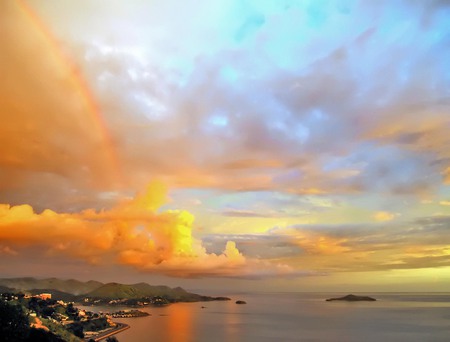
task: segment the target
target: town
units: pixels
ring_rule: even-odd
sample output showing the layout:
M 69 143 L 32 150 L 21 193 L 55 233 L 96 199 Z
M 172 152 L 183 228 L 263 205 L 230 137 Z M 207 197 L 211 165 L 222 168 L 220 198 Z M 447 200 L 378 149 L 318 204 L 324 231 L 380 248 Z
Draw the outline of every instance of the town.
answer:
M 42 293 L 35 295 L 20 293 L 7 293 L 0 293 L 1 317 L 2 326 L 8 326 L 12 327 L 11 336 L 14 341 L 20 341 L 20 336 L 33 335 L 40 335 L 39 340 L 50 341 L 63 341 L 76 342 L 84 340 L 89 342 L 98 341 L 112 335 L 129 328 L 127 324 L 113 322 L 111 318 L 124 318 L 148 316 L 148 313 L 138 310 L 123 310 L 111 313 L 107 312 L 94 312 L 76 307 L 74 302 L 66 302 L 62 300 L 52 299 L 51 293 Z M 35 337 L 27 337 L 30 339 L 22 339 L 25 341 L 33 341 Z

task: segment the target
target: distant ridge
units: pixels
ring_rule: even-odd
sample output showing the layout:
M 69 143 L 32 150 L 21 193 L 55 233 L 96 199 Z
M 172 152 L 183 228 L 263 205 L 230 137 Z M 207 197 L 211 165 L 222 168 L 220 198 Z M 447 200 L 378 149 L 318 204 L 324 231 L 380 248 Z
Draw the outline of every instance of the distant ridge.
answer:
M 7 293 L 14 292 L 13 289 L 10 288 L 5 286 L 0 285 L 0 293 Z
M 56 278 L 52 278 L 40 279 L 29 277 L 22 278 L 10 278 L 0 279 L 0 286 L 4 286 L 13 289 L 21 291 L 28 291 L 32 289 L 51 289 L 63 292 L 74 295 L 79 295 L 84 294 L 90 292 L 103 285 L 103 283 L 96 281 L 90 280 L 92 281 L 83 282 L 76 280 L 72 279 L 64 280 Z
M 207 297 L 187 292 L 180 287 L 175 288 L 171 288 L 167 286 L 153 286 L 146 283 L 141 283 L 130 285 L 115 283 L 108 283 L 86 294 L 87 297 L 98 298 L 114 298 L 127 299 L 148 297 L 163 296 L 171 298 L 174 301 L 196 301 L 205 300 Z
M 163 297 L 170 302 L 192 302 L 218 300 L 229 300 L 229 298 L 223 297 L 214 297 L 204 296 L 189 292 L 180 287 L 172 288 L 163 285 L 155 286 L 143 282 L 129 285 L 113 282 L 105 284 L 97 281 L 92 281 L 83 282 L 72 279 L 64 280 L 56 278 L 38 279 L 29 277 L 23 278 L 12 278 L 0 279 L 0 292 L 27 292 L 35 295 L 43 292 L 52 294 L 52 298 L 70 301 L 84 300 L 86 298 L 97 300 L 105 301 L 121 299 L 128 300 L 133 300 L 145 298 Z
M 51 294 L 53 299 L 62 300 L 68 302 L 74 302 L 78 300 L 79 296 L 69 293 L 53 289 L 29 289 L 31 290 L 26 290 L 26 292 L 31 294 L 32 295 L 38 295 L 42 293 L 49 293 Z

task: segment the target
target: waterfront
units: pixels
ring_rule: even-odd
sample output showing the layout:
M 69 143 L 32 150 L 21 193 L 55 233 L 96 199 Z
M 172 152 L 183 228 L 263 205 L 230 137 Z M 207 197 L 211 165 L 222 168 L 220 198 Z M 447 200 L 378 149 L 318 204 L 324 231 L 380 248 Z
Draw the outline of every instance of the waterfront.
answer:
M 269 294 L 250 294 L 230 295 L 234 300 L 225 302 L 191 303 L 178 303 L 163 307 L 149 307 L 142 309 L 152 315 L 147 317 L 114 319 L 118 322 L 129 324 L 131 328 L 117 335 L 120 342 L 159 341 L 177 342 L 214 341 L 343 341 L 448 341 L 450 334 L 450 294 L 401 294 L 395 293 L 371 294 L 378 300 L 374 302 L 326 302 L 325 299 L 337 294 L 299 293 L 273 293 Z M 235 305 L 237 299 L 245 300 L 247 305 Z M 108 307 L 95 309 L 108 311 Z
M 87 336 L 85 337 L 85 341 L 90 341 L 88 340 L 94 339 L 95 342 L 101 341 L 111 336 L 113 336 L 130 328 L 130 326 L 126 324 L 122 323 L 118 323 L 117 326 L 111 329 L 107 329 L 103 332 L 98 333 L 91 336 Z

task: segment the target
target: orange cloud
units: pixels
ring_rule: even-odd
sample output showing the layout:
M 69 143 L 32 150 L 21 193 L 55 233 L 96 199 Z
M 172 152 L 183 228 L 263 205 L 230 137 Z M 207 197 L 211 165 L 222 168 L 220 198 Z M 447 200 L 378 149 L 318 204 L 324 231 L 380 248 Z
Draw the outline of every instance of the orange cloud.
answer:
M 298 244 L 301 247 L 310 254 L 325 255 L 337 254 L 345 252 L 349 250 L 349 248 L 344 246 L 346 239 L 338 239 L 323 235 L 311 234 L 313 233 L 307 234 L 304 233 L 295 237 Z
M 143 271 L 154 272 L 183 277 L 214 276 L 246 277 L 261 273 L 268 274 L 287 274 L 293 271 L 285 267 L 248 259 L 239 251 L 234 242 L 228 241 L 222 254 L 207 253 L 200 240 L 192 236 L 194 217 L 190 212 L 169 210 L 164 212 L 157 212 L 166 199 L 166 189 L 162 184 L 154 183 L 148 187 L 147 191 L 126 202 L 121 203 L 109 210 L 98 211 L 86 210 L 79 213 L 57 213 L 48 209 L 39 214 L 35 213 L 32 207 L 28 205 L 11 206 L 6 204 L 0 205 L 0 242 L 4 244 L 1 251 L 11 254 L 12 246 L 22 247 L 33 246 L 43 246 L 49 254 L 63 254 L 82 259 L 92 263 L 101 264 L 112 262 L 131 266 Z

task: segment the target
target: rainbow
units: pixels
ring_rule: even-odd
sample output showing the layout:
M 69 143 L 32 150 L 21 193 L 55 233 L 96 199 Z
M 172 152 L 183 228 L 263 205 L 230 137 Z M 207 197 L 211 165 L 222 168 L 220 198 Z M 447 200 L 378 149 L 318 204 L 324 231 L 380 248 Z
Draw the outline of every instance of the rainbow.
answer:
M 99 104 L 98 104 L 81 71 L 68 55 L 64 53 L 60 47 L 58 42 L 52 33 L 35 12 L 24 0 L 17 0 L 16 2 L 21 12 L 38 32 L 40 33 L 44 40 L 48 45 L 49 49 L 54 55 L 63 69 L 67 71 L 70 77 L 70 81 L 75 91 L 77 91 L 84 102 L 92 124 L 98 131 L 100 135 L 105 155 L 112 171 L 113 179 L 115 185 L 119 185 L 123 184 L 123 176 L 113 140 L 102 114 Z

